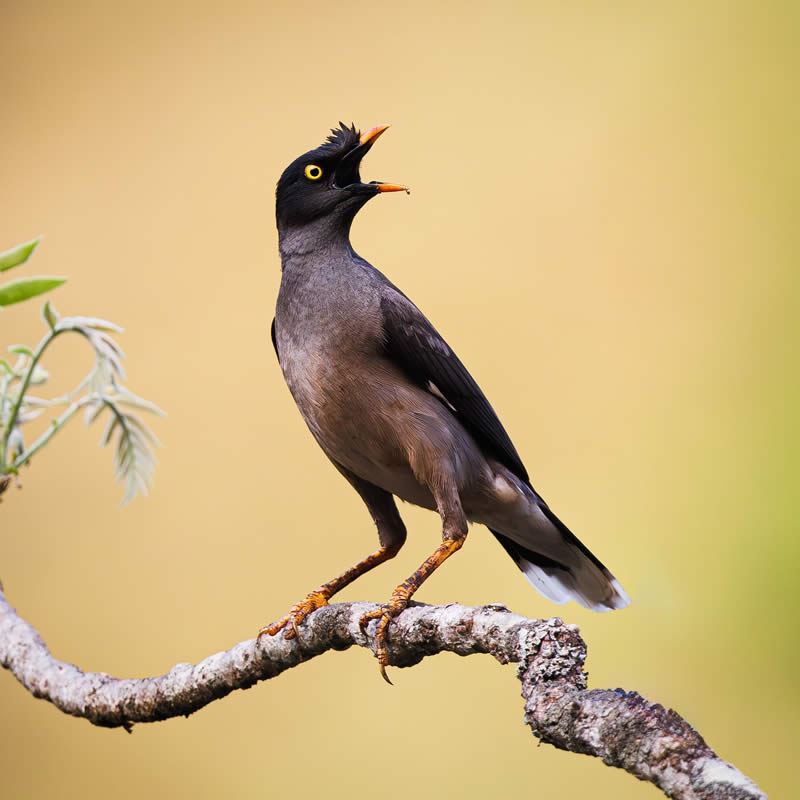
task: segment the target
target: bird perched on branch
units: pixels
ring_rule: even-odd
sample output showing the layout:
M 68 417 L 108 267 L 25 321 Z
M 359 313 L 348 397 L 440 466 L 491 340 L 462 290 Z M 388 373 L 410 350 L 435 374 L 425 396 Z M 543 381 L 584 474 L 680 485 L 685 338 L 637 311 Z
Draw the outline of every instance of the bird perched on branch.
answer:
M 407 536 L 393 496 L 440 513 L 443 541 L 381 608 L 361 618 L 362 629 L 376 619 L 376 652 L 383 677 L 388 663 L 387 629 L 393 617 L 400 613 L 423 582 L 450 556 L 464 545 L 469 521 L 485 524 L 540 594 L 560 605 L 571 599 L 594 611 L 623 608 L 630 602 L 623 589 L 601 562 L 575 537 L 534 490 L 519 455 L 486 397 L 455 353 L 416 306 L 380 272 L 355 252 L 348 237 L 355 214 L 374 196 L 408 189 L 399 185 L 360 180 L 360 161 L 388 126 L 378 126 L 362 134 L 341 122 L 324 144 L 294 160 L 285 170 L 276 187 L 276 210 L 282 277 L 271 336 L 283 374 L 302 416 L 325 454 L 363 499 L 378 529 L 379 548 L 337 577 L 308 594 L 283 618 L 260 632 L 292 638 L 305 617 L 362 574 L 396 555 Z

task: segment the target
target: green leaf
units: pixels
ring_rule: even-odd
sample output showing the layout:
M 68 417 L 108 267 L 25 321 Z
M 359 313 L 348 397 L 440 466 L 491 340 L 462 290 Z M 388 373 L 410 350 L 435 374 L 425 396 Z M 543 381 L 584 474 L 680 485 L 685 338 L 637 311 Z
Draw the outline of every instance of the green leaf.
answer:
M 28 347 L 24 345 L 12 345 L 8 347 L 9 352 L 20 355 L 31 357 L 33 356 L 33 351 Z
M 41 238 L 40 236 L 35 239 L 17 246 L 0 254 L 0 272 L 2 272 L 24 263 L 30 256 L 39 243 Z
M 67 279 L 47 276 L 38 276 L 38 277 L 19 279 L 9 282 L 0 286 L 0 306 L 6 306 L 26 300 L 51 290 L 63 284 Z
M 59 320 L 59 315 L 52 307 L 48 299 L 44 305 L 42 311 L 42 315 L 52 332 Z

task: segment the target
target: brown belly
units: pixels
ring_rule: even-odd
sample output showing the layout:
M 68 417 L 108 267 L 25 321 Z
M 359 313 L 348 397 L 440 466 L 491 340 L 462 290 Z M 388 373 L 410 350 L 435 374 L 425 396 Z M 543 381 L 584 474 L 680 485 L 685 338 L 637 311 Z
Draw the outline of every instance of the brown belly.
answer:
M 388 362 L 373 362 L 370 372 L 359 380 L 339 370 L 333 375 L 321 364 L 304 364 L 302 371 L 286 374 L 287 382 L 301 412 L 314 436 L 328 456 L 360 477 L 411 503 L 430 509 L 437 508 L 429 487 L 441 472 L 445 471 L 452 475 L 459 488 L 468 488 L 486 472 L 487 464 L 480 450 L 455 417 L 437 398 L 413 384 Z

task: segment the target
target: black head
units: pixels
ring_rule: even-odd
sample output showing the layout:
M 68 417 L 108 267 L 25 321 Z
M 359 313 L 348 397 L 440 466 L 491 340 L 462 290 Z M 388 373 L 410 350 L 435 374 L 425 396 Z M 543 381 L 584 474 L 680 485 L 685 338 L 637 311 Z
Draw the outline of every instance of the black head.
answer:
M 276 197 L 276 215 L 279 230 L 302 227 L 322 217 L 331 217 L 336 226 L 348 229 L 357 211 L 371 198 L 382 192 L 408 190 L 404 187 L 378 182 L 362 183 L 359 172 L 360 162 L 377 138 L 389 127 L 379 126 L 361 134 L 353 127 L 340 122 L 340 127 L 332 130 L 331 134 L 321 146 L 299 157 L 286 168 L 277 184 Z

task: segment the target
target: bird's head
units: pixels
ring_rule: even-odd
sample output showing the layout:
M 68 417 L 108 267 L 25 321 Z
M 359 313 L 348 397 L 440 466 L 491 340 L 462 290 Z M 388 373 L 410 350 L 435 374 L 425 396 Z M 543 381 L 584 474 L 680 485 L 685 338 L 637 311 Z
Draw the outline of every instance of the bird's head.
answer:
M 378 126 L 362 134 L 353 127 L 340 122 L 340 127 L 332 130 L 331 134 L 321 146 L 300 156 L 285 169 L 277 185 L 276 196 L 276 215 L 279 230 L 301 228 L 323 217 L 329 218 L 334 226 L 348 230 L 353 218 L 359 209 L 371 198 L 382 192 L 409 191 L 406 187 L 374 181 L 367 183 L 362 182 L 359 173 L 360 162 L 378 137 L 387 129 L 387 125 Z

